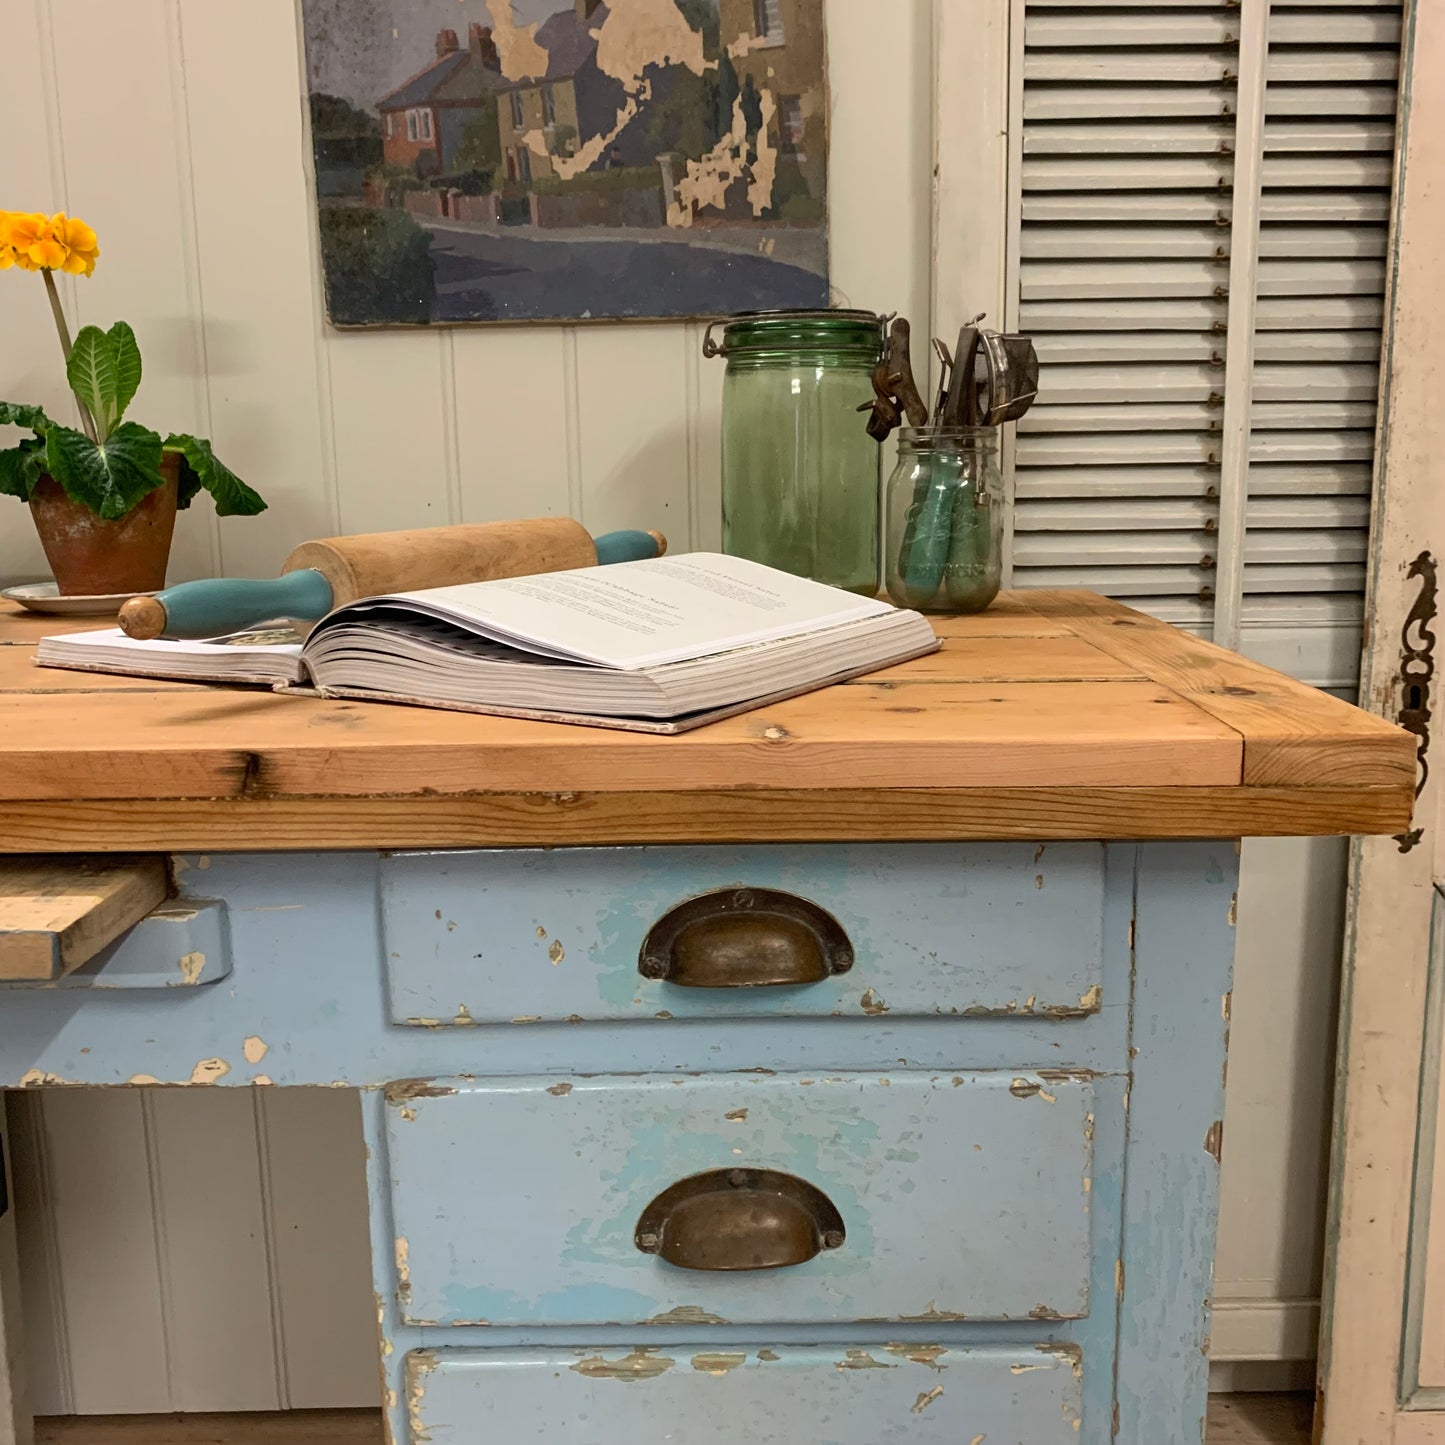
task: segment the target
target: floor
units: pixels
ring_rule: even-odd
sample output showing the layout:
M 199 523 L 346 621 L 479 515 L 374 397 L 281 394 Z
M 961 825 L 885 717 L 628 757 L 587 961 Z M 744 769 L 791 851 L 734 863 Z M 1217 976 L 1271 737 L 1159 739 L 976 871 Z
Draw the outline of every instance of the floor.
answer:
M 364 1411 L 310 1411 L 276 1414 L 98 1417 L 58 1417 L 37 1421 L 36 1445 L 380 1445 L 382 1435 L 379 1414 Z M 1207 1445 L 1307 1445 L 1310 1435 L 1311 1400 L 1307 1395 L 1237 1395 L 1212 1397 Z

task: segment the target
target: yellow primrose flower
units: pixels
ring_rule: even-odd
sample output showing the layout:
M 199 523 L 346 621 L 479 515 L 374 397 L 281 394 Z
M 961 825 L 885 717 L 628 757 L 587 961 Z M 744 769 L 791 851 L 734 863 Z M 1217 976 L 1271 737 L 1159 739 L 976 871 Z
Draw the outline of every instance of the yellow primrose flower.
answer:
M 96 232 L 84 221 L 59 213 L 52 217 L 48 231 L 54 242 L 63 246 L 67 253 L 61 268 L 68 273 L 89 275 L 93 273 L 99 254 Z
M 37 270 L 47 265 L 46 255 L 51 254 L 44 238 L 50 220 L 42 214 L 13 212 L 5 216 L 5 239 L 14 250 L 17 263 L 26 270 Z M 64 256 L 62 251 L 58 261 L 63 264 Z M 54 246 L 55 251 L 60 251 L 60 247 Z
M 84 222 L 59 213 L 49 217 L 39 213 L 0 212 L 0 254 L 8 250 L 13 259 L 8 263 L 0 262 L 0 270 L 8 264 L 15 264 L 26 270 L 62 270 L 76 274 L 92 275 L 99 253 L 95 231 Z

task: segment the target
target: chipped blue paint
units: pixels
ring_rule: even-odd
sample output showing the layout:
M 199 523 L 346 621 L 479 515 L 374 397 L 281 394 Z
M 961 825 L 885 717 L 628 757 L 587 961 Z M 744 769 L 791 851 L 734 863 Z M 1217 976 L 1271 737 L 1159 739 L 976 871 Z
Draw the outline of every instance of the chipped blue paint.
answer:
M 521 1324 L 641 1323 L 683 1308 L 737 1324 L 920 1318 L 1021 1319 L 1044 1313 L 1067 1319 L 1088 1312 L 1093 1080 L 1000 1074 L 897 1073 L 847 1076 L 594 1077 L 561 1086 L 545 1079 L 484 1083 L 436 1080 L 425 1096 L 406 1096 L 388 1104 L 388 1141 L 395 1227 L 409 1264 L 402 1316 L 410 1322 Z M 632 1240 L 638 1217 L 653 1198 L 681 1177 L 740 1165 L 793 1172 L 828 1194 L 846 1221 L 847 1242 L 795 1268 L 755 1273 L 684 1272 L 638 1250 Z M 628 1313 L 577 1313 L 597 1284 L 640 1297 Z M 905 1136 L 916 1140 L 928 1162 L 923 1169 L 886 1160 L 885 1145 Z M 506 1188 L 482 1188 L 469 1161 L 504 1160 Z M 929 1188 L 905 1196 L 897 1186 L 917 1174 Z
M 620 1445 L 659 1434 L 696 1445 L 733 1409 L 759 1426 L 740 1438 L 969 1445 L 974 1439 L 1112 1445 L 1116 1368 L 1121 1441 L 1168 1445 L 1196 1438 L 1204 1397 L 1208 1278 L 1217 1185 L 1216 1148 L 1235 861 L 1228 844 L 1089 844 L 955 845 L 526 852 L 383 859 L 367 854 L 215 856 L 180 872 L 183 894 L 169 919 L 144 923 L 64 987 L 9 987 L 0 1006 L 0 1084 L 164 1082 L 351 1084 L 362 1088 L 389 1426 L 398 1445 L 410 1440 L 405 1361 L 423 1384 L 416 1423 L 439 1445 L 547 1437 L 571 1445 Z M 846 921 L 860 952 L 845 995 L 803 989 L 702 1002 L 693 1018 L 634 989 L 637 931 L 687 893 L 742 878 L 808 895 Z M 667 1267 L 628 1249 L 634 1207 L 688 1169 L 730 1163 L 755 1140 L 766 1161 L 822 1182 L 849 1223 L 845 1250 L 721 1299 L 664 1278 Z M 914 1412 L 888 1392 L 903 1370 L 837 1368 L 849 1349 L 877 1349 L 879 1339 L 949 1354 L 909 1368 L 925 1379 L 969 1381 Z M 382 878 L 405 877 L 407 935 L 432 951 L 405 959 L 406 987 L 435 987 L 439 1027 L 396 1026 L 396 917 L 382 918 Z M 570 1370 L 574 1350 L 626 1357 L 648 1347 L 673 1355 L 683 1368 L 630 1384 Z M 931 1012 L 1079 998 L 1098 986 L 1097 1010 L 1085 1017 Z M 483 982 L 498 1021 L 556 1009 L 592 1022 L 456 1027 L 460 1004 L 484 1014 Z M 681 1101 L 736 1094 L 750 1119 L 693 1125 Z M 435 1079 L 463 1094 L 386 1103 L 380 1085 Z M 591 1424 L 549 1414 L 547 1400 L 582 1383 Z M 694 1353 L 742 1350 L 760 1369 L 694 1369 Z M 753 1380 L 792 1357 L 788 1378 L 805 1414 Z M 529 1009 L 523 991 L 537 973 L 575 992 Z M 480 930 L 488 957 L 448 961 L 464 926 Z M 206 956 L 194 986 L 168 987 L 185 952 Z M 1071 1347 L 1051 1376 L 1029 1367 L 1047 1343 Z M 502 1319 L 517 1324 L 408 1325 L 403 1309 L 418 1319 Z M 513 1389 L 535 1394 L 540 1415 L 509 1414 Z M 644 1421 L 616 1409 L 628 1398 L 655 1402 Z M 535 1209 L 517 1201 L 524 1180 L 543 1181 Z M 1139 972 L 1130 974 L 1137 872 Z M 861 1010 L 865 987 L 890 1010 L 870 1017 Z M 404 1131 L 435 1129 L 415 1158 Z M 969 1305 L 1005 1318 L 942 1318 Z M 1027 1194 L 1024 1217 L 1010 1221 L 1005 1202 Z M 535 1102 L 537 1126 L 507 1131 Z M 407 1303 L 395 1251 L 406 1238 Z M 1077 1318 L 1026 1318 L 1040 1304 Z M 210 941 L 178 950 L 178 928 Z M 1091 1128 L 1090 1188 L 1080 1190 Z
M 730 1352 L 705 1339 L 657 1350 L 467 1350 L 416 1354 L 407 1371 L 414 1438 L 435 1445 L 466 1445 L 505 1440 L 511 1445 L 595 1445 L 663 1439 L 674 1445 L 895 1445 L 965 1445 L 1026 1440 L 1031 1445 L 1077 1445 L 1081 1389 L 1071 1358 L 1026 1347 L 966 1349 L 914 1359 L 874 1337 L 853 1350 L 766 1344 Z
M 1141 849 L 1136 898 L 1135 973 L 1132 1048 L 1135 1052 L 1129 1111 L 1123 1235 L 1123 1291 L 1120 1301 L 1120 1344 L 1117 1383 L 1121 1441 L 1201 1441 L 1208 1386 L 1209 1305 L 1215 1246 L 1228 1013 L 1226 998 L 1231 987 L 1237 855 L 1229 842 L 1155 844 Z
M 525 1017 L 543 1019 L 751 1018 L 768 1016 L 1022 1014 L 1095 1008 L 1089 991 L 1101 981 L 1104 845 L 1060 842 L 1041 851 L 1025 844 L 910 844 L 881 849 L 834 846 L 723 848 L 524 850 L 396 854 L 381 861 L 383 935 L 394 1021 L 436 1020 L 442 1026 Z M 852 970 L 808 987 L 741 990 L 683 988 L 639 976 L 638 948 L 651 924 L 685 898 L 740 885 L 780 889 L 807 898 L 836 916 L 855 946 Z M 1028 941 L 1019 938 L 1020 921 L 1027 917 Z
M 217 900 L 169 900 L 75 971 L 52 982 L 24 983 L 0 983 L 0 990 L 95 990 L 196 988 L 225 979 L 232 971 L 225 902 Z

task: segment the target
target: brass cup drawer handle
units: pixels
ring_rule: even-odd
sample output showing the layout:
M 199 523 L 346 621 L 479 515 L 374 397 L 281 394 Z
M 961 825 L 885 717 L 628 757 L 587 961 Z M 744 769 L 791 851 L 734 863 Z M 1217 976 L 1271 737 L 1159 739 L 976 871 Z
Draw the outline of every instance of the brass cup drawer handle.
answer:
M 691 898 L 671 909 L 651 927 L 640 949 L 638 967 L 642 977 L 686 987 L 733 988 L 810 984 L 850 970 L 854 961 L 853 948 L 843 928 L 833 916 L 809 900 L 776 890 L 757 888 L 730 888 Z
M 683 1269 L 714 1271 L 763 1270 L 804 1264 L 824 1250 L 841 1248 L 847 1235 L 841 1213 L 823 1192 L 799 1177 L 776 1171 L 735 1167 L 706 1172 L 680 1180 L 655 1197 L 639 1217 L 635 1232 L 636 1248 Z

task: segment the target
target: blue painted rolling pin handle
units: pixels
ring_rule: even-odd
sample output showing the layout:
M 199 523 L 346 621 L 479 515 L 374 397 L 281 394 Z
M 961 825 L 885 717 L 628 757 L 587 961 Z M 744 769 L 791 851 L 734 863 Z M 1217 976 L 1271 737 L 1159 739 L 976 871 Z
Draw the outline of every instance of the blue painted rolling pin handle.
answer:
M 301 568 L 270 579 L 210 578 L 181 583 L 159 592 L 150 600 L 164 609 L 164 626 L 158 635 L 166 640 L 201 639 L 223 636 L 274 619 L 317 620 L 333 609 L 333 586 L 318 569 Z M 596 563 L 603 565 L 656 557 L 660 550 L 657 534 L 634 529 L 611 532 L 595 538 Z M 128 618 L 123 610 L 121 624 L 129 633 Z

